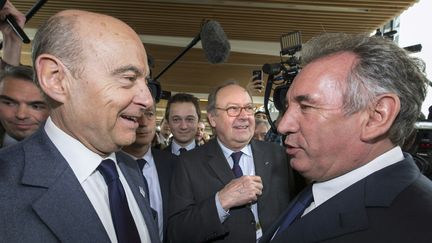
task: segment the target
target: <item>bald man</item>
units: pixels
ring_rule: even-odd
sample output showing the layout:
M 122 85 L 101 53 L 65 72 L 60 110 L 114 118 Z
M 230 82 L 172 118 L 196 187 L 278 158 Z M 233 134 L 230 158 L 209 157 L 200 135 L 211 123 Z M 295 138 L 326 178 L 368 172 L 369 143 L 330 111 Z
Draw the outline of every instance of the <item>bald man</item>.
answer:
M 45 94 L 52 109 L 46 124 L 30 138 L 20 143 L 7 147 L 0 152 L 0 189 L 2 196 L 0 203 L 0 225 L 2 241 L 10 242 L 159 242 L 158 230 L 144 191 L 144 181 L 136 162 L 128 156 L 117 151 L 135 141 L 139 118 L 144 110 L 152 106 L 153 102 L 146 80 L 149 71 L 145 49 L 137 34 L 124 22 L 109 16 L 77 10 L 67 10 L 56 14 L 40 27 L 33 41 L 33 63 L 36 73 L 36 81 Z

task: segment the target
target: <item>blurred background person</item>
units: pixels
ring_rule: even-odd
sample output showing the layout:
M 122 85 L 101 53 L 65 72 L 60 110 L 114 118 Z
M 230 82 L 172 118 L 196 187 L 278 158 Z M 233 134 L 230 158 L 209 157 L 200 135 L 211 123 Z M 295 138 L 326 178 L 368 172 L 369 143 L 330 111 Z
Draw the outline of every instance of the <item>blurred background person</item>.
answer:
M 205 131 L 205 129 L 206 127 L 204 122 L 200 121 L 198 124 L 196 136 L 195 137 L 196 143 L 200 146 L 204 144 L 208 141 L 208 136 Z
M 165 149 L 170 143 L 171 131 L 167 121 L 164 116 L 160 122 L 160 126 L 159 124 L 160 130 L 156 133 L 157 139 L 157 143 L 160 144 L 160 149 Z
M 270 125 L 267 120 L 257 119 L 255 119 L 255 124 L 254 139 L 262 141 L 265 141 L 266 134 L 267 134 L 270 128 Z

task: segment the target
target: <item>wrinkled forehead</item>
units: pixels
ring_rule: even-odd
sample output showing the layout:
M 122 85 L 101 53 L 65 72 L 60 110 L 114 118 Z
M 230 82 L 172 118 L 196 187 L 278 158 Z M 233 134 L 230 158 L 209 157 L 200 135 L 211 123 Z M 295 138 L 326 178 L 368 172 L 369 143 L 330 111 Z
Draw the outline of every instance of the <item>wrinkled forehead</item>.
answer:
M 248 104 L 253 103 L 252 98 L 246 90 L 242 87 L 238 85 L 228 85 L 220 90 L 217 94 L 216 99 L 216 103 L 221 106 L 229 104 Z

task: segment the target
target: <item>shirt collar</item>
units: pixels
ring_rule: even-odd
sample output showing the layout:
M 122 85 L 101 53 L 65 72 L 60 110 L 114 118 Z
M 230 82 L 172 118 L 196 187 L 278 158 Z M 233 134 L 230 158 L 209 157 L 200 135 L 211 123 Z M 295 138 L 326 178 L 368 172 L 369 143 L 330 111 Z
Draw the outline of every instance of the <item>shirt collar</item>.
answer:
M 392 149 L 388 151 L 366 164 L 356 169 L 345 174 L 330 180 L 323 182 L 318 182 L 313 184 L 313 190 L 314 202 L 316 207 L 323 203 L 343 190 L 371 174 L 386 167 L 396 163 L 403 160 L 404 158 L 401 148 L 397 146 Z
M 174 152 L 178 152 L 181 147 L 182 149 L 182 146 L 178 145 L 173 138 L 172 143 L 172 148 Z M 187 151 L 194 149 L 196 147 L 195 140 L 192 140 L 192 142 L 188 144 L 188 145 L 184 147 Z
M 69 135 L 56 126 L 53 122 L 49 116 L 45 124 L 44 128 L 48 136 L 72 169 L 74 173 L 78 179 L 80 183 L 83 183 L 97 168 L 103 159 L 111 159 L 116 163 L 116 158 L 115 153 L 111 153 L 107 158 L 103 158 L 99 155 L 90 150 L 86 147 L 79 141 Z
M 217 137 L 217 141 L 222 150 L 223 153 L 225 157 L 226 158 L 228 159 L 231 155 L 232 153 L 237 152 L 227 148 Z M 244 154 L 250 157 L 252 157 L 252 151 L 251 146 L 252 145 L 248 144 L 247 145 L 243 147 L 240 151 Z

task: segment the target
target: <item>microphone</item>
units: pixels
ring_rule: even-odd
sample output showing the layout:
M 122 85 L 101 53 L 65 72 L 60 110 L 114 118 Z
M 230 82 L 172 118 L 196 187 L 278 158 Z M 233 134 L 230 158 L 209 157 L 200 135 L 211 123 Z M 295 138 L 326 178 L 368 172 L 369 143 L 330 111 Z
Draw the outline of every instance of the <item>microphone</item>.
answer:
M 201 30 L 200 34 L 202 47 L 206 57 L 209 62 L 213 64 L 221 63 L 225 62 L 228 58 L 230 53 L 230 44 L 225 33 L 220 24 L 217 21 L 211 20 L 204 24 Z
M 228 40 L 222 28 L 218 22 L 210 20 L 205 22 L 201 28 L 200 33 L 194 37 L 194 38 L 177 57 L 162 70 L 153 80 L 157 80 L 175 63 L 188 51 L 201 40 L 203 49 L 206 57 L 210 63 L 214 64 L 224 62 L 228 58 L 230 50 L 230 45 Z
M 282 64 L 280 63 L 275 63 L 271 64 L 265 63 L 262 68 L 263 72 L 269 75 L 276 75 L 281 72 L 282 68 Z

